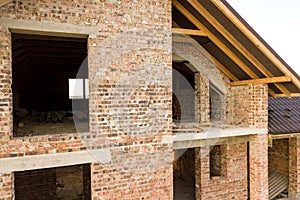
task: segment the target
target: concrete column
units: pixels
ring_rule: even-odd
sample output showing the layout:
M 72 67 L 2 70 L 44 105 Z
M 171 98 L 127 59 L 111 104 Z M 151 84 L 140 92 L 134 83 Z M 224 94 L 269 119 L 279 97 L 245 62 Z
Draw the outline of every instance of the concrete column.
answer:
M 294 137 L 289 139 L 289 199 L 294 200 L 300 199 L 300 154 L 300 137 Z
M 250 182 L 250 199 L 253 200 L 267 200 L 268 198 L 268 138 L 267 134 L 262 134 L 260 135 L 256 135 L 252 136 L 250 141 L 249 158 Z

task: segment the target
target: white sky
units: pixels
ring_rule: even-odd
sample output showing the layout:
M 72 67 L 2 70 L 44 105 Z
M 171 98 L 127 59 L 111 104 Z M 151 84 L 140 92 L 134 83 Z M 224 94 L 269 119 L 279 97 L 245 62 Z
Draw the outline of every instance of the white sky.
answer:
M 281 57 L 300 75 L 300 53 L 298 48 L 300 47 L 300 0 L 226 0 L 247 22 L 277 53 Z

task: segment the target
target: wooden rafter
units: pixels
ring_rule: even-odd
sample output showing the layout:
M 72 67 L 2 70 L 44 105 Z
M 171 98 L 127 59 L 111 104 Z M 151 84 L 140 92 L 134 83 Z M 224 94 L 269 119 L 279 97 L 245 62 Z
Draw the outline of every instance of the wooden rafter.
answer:
M 187 35 L 203 36 L 207 36 L 206 35 L 203 31 L 199 30 L 188 29 L 178 28 L 172 28 L 172 30 L 173 32 Z
M 270 96 L 276 98 L 276 94 L 269 86 L 268 88 L 268 92 Z
M 290 97 L 300 97 L 300 93 L 291 93 Z M 276 94 L 275 97 L 286 97 L 286 95 L 282 94 Z
M 176 0 L 171 1 L 176 8 L 178 10 L 191 22 L 200 30 L 204 31 L 211 40 L 224 52 L 226 52 L 226 55 L 236 63 L 242 70 L 246 72 L 247 75 L 254 79 L 258 79 L 259 77 L 244 63 L 224 44 L 212 33 L 197 19 L 182 5 Z M 269 91 L 273 92 L 274 93 L 270 88 Z
M 225 45 L 212 33 L 196 18 L 182 5 L 176 0 L 174 0 L 173 3 L 174 6 L 191 22 L 198 28 L 204 31 L 211 40 L 224 52 L 243 69 L 251 78 L 260 78 L 245 64 Z
M 255 58 L 252 53 L 251 53 L 234 37 L 232 35 L 227 29 L 206 10 L 198 1 L 194 0 L 187 0 L 210 24 L 217 30 L 242 54 L 246 58 L 255 66 L 259 69 L 259 71 L 263 73 L 267 78 L 272 77 L 273 77 L 273 75 L 270 71 L 266 69 L 262 63 Z M 278 88 L 282 91 L 282 92 L 288 96 L 290 96 L 290 93 L 283 84 L 273 84 Z
M 172 28 L 180 28 L 180 27 L 173 19 L 172 24 Z
M 269 134 L 269 136 L 272 140 L 283 139 L 287 138 L 296 137 L 300 136 L 300 133 L 290 133 L 288 134 Z
M 0 0 L 0 7 L 12 1 L 13 0 Z
M 237 16 L 232 13 L 222 1 L 218 0 L 210 0 L 227 18 L 231 20 L 231 21 L 248 39 L 254 44 L 256 44 L 256 46 L 273 64 L 281 71 L 286 75 L 292 78 L 292 82 L 300 89 L 300 82 L 296 76 L 288 69 L 286 67 L 276 56 L 272 53 L 270 49 L 267 48 L 265 44 L 252 33 L 240 20 Z
M 243 85 L 252 84 L 262 84 L 271 83 L 286 82 L 290 82 L 291 80 L 291 78 L 287 76 L 282 76 L 278 77 L 273 77 L 267 78 L 253 79 L 249 80 L 235 81 L 230 83 L 232 87 L 233 86 Z

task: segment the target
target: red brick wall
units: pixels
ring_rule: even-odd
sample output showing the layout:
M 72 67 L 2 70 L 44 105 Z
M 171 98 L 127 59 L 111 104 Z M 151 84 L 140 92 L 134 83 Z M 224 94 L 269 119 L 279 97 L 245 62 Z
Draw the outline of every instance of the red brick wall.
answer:
M 171 0 L 155 1 L 133 1 L 129 0 L 121 1 L 58 1 L 52 0 L 45 2 L 29 0 L 30 1 L 13 1 L 1 8 L 0 17 L 40 22 L 53 22 L 61 24 L 78 25 L 82 27 L 96 27 L 99 31 L 93 36 L 89 37 L 88 42 L 90 86 L 90 134 L 86 136 L 85 145 L 78 134 L 70 134 L 17 138 L 10 139 L 12 132 L 11 49 L 10 44 L 11 40 L 9 30 L 5 27 L 1 27 L 0 32 L 1 37 L 0 46 L 0 84 L 1 88 L 0 119 L 0 138 L 1 142 L 0 153 L 0 158 L 77 151 L 83 150 L 91 145 L 95 148 L 111 147 L 112 162 L 108 165 L 97 163 L 92 164 L 92 199 L 111 198 L 123 199 L 146 198 L 144 199 L 157 198 L 168 199 L 172 198 L 172 146 L 161 142 L 163 136 L 171 134 L 172 101 L 171 80 L 172 73 L 171 60 Z M 99 50 L 103 45 L 103 40 L 109 37 L 111 46 L 104 51 Z M 142 28 L 138 33 L 127 37 L 125 32 L 136 28 Z M 111 36 L 120 37 L 116 34 L 125 35 L 122 39 L 115 40 Z M 105 61 L 113 61 L 108 66 L 104 66 Z M 119 57 L 120 49 L 125 51 Z M 124 112 L 114 112 L 120 109 Z
M 13 174 L 11 173 L 0 173 L 0 199 L 5 200 L 9 200 L 13 198 L 13 184 L 14 186 L 13 179 Z
M 269 169 L 286 174 L 287 176 L 289 173 L 289 139 L 280 139 L 278 140 L 273 140 L 272 147 L 269 147 L 268 150 L 268 163 Z
M 300 198 L 300 186 L 299 182 L 300 174 L 299 164 L 300 152 L 300 138 L 298 137 L 293 137 L 289 139 L 289 199 L 296 200 Z
M 250 100 L 249 105 L 249 125 L 250 127 L 263 128 L 267 128 L 268 126 L 268 85 L 266 84 L 252 84 L 248 86 L 249 88 L 249 96 Z
M 249 126 L 249 120 L 248 116 L 249 108 L 249 94 L 248 87 L 246 86 L 233 86 L 235 87 L 230 87 L 230 89 L 226 95 L 226 123 L 232 125 L 244 126 L 245 127 Z
M 134 200 L 143 199 L 173 199 L 173 165 L 167 165 L 173 162 L 167 156 L 172 152 L 162 152 L 167 148 L 159 145 L 153 148 L 162 150 L 150 153 L 149 150 L 145 150 L 143 154 L 139 150 L 134 153 L 128 154 L 125 150 L 123 155 L 118 154 L 121 152 L 116 152 L 117 150 L 113 152 L 113 163 L 109 165 L 93 164 L 91 168 L 92 178 L 92 192 L 94 199 L 130 199 Z
M 257 84 L 258 85 L 235 86 L 231 87 L 227 94 L 227 98 L 226 102 L 227 106 L 226 117 L 226 122 L 229 124 L 247 127 L 247 126 L 261 128 L 267 128 L 268 116 L 268 94 L 267 85 Z
M 202 200 L 211 199 L 247 199 L 247 143 L 239 143 L 237 144 L 232 144 L 224 145 L 223 149 L 226 148 L 226 154 L 227 160 L 225 168 L 226 170 L 224 176 L 214 180 L 210 178 L 210 169 L 209 146 L 198 148 L 196 148 L 196 199 Z

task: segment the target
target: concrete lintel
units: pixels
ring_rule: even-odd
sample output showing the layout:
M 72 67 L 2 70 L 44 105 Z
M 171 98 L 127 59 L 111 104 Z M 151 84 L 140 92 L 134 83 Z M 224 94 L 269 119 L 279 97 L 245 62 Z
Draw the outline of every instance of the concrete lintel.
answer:
M 177 133 L 171 136 L 164 136 L 163 139 L 163 143 L 170 143 L 178 141 L 189 141 L 196 140 L 215 139 L 227 137 L 243 136 L 248 135 L 265 134 L 269 133 L 268 132 L 267 128 L 252 128 L 246 127 L 244 128 L 203 128 L 203 131 L 199 133 Z
M 225 144 L 233 144 L 245 142 L 251 141 L 248 135 L 245 136 L 227 137 L 223 138 L 205 139 L 194 140 L 184 141 L 174 141 L 173 146 L 173 150 L 180 149 L 194 148 L 198 147 L 209 146 Z
M 98 33 L 98 27 L 90 27 L 86 26 L 69 24 L 66 23 L 48 22 L 31 21 L 27 20 L 17 20 L 4 17 L 0 18 L 0 26 L 8 27 L 11 31 L 15 33 L 32 34 L 46 35 L 53 36 L 60 36 L 73 37 L 80 38 L 95 37 Z
M 232 143 L 238 143 L 246 141 L 249 141 L 249 136 L 252 135 L 267 134 L 267 128 L 227 128 L 223 129 L 219 128 L 205 128 L 202 132 L 198 133 L 177 133 L 171 136 L 164 136 L 162 142 L 165 143 L 173 143 L 173 149 L 193 148 L 203 146 L 219 144 Z
M 109 163 L 111 159 L 110 150 L 108 149 L 101 149 L 97 150 L 94 150 L 74 152 L 62 153 L 52 154 L 38 155 L 18 157 L 10 158 L 6 158 L 0 159 L 0 173 L 9 173 L 15 171 L 21 171 L 57 167 L 74 165 L 83 164 L 87 163 L 100 162 L 104 164 Z

